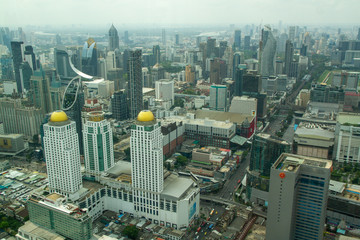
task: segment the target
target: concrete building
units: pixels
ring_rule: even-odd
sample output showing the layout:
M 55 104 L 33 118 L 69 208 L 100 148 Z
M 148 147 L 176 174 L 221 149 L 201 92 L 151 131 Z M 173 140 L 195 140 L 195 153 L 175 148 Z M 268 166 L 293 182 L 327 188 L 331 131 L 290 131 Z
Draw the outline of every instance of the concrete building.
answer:
M 18 229 L 18 233 L 15 236 L 17 240 L 26 240 L 30 239 L 37 240 L 44 240 L 42 239 L 51 240 L 65 240 L 65 238 L 58 234 L 53 232 L 53 231 L 42 228 L 35 224 L 30 221 L 26 221 L 25 224 Z
M 262 33 L 260 45 L 260 74 L 263 76 L 267 76 L 274 75 L 275 69 L 275 61 L 276 45 L 276 41 L 274 37 L 273 36 L 270 26 L 266 26 L 264 27 L 266 28 L 262 29 Z
M 83 126 L 84 158 L 85 156 L 85 174 L 89 179 L 93 179 L 98 180 L 100 174 L 106 171 L 114 166 L 114 160 L 113 139 L 112 130 L 110 124 L 104 117 L 104 113 L 95 111 L 88 113 L 88 119 Z
M 330 170 L 332 166 L 332 162 L 328 160 L 283 153 L 271 168 L 269 198 L 269 204 L 267 218 L 266 239 L 270 240 L 289 239 L 315 239 L 313 240 L 323 239 L 328 194 L 330 177 Z
M 354 89 L 356 90 L 358 86 L 360 72 L 352 72 L 343 71 L 339 72 L 332 72 L 333 76 L 331 85 L 334 87 L 340 87 L 345 86 L 347 90 L 348 89 Z
M 128 109 L 128 104 L 126 91 L 127 90 L 123 89 L 115 92 L 114 93 L 111 98 L 111 109 L 113 116 L 116 120 L 121 121 L 125 120 L 129 118 Z
M 166 109 L 169 109 L 174 103 L 174 81 L 169 79 L 163 79 L 155 82 L 155 96 L 157 100 L 160 100 L 164 102 L 169 102 L 169 104 L 168 104 L 170 107 Z
M 336 103 L 343 103 L 344 101 L 345 92 L 343 88 L 334 87 L 330 87 L 325 84 L 314 84 L 311 89 L 310 92 L 310 101 L 315 102 Z
M 105 80 L 98 84 L 98 96 L 102 98 L 109 98 L 114 93 L 115 87 L 114 83 L 113 81 Z
M 336 122 L 335 136 L 336 136 L 335 140 L 334 149 L 333 159 L 340 162 L 356 163 L 360 163 L 360 129 L 359 125 L 360 121 L 360 115 L 356 113 L 348 113 L 340 112 L 337 116 Z
M 210 88 L 210 102 L 209 106 L 211 110 L 221 111 L 225 111 L 226 112 L 228 108 L 228 91 L 226 86 L 224 85 L 212 85 Z
M 240 97 L 234 97 L 232 100 L 231 105 L 229 109 L 229 112 L 242 114 L 256 116 L 257 110 L 257 100 L 256 98 L 252 98 L 248 96 L 242 96 Z
M 12 95 L 13 93 L 17 93 L 17 87 L 16 82 L 10 81 L 4 81 L 3 84 L 3 94 L 6 95 Z
M 308 89 L 301 89 L 295 101 L 295 104 L 298 106 L 302 106 L 300 107 L 306 108 L 308 104 L 308 103 L 310 100 L 310 90 Z
M 135 119 L 140 111 L 143 109 L 143 99 L 142 90 L 143 86 L 142 77 L 142 64 L 141 66 L 142 60 L 141 61 L 142 50 L 138 49 L 134 51 L 130 51 L 129 55 L 128 66 L 128 90 L 127 95 L 129 103 L 129 115 L 131 119 Z
M 300 155 L 312 157 L 328 159 L 332 159 L 333 149 L 335 137 L 333 129 L 325 129 L 320 127 L 315 124 L 299 124 L 302 125 L 297 128 L 294 134 L 293 153 Z
M 185 126 L 182 121 L 168 120 L 162 120 L 161 123 L 161 132 L 163 136 L 163 154 L 165 157 L 169 157 L 173 154 L 174 154 L 177 148 L 181 145 L 184 140 L 185 136 Z
M 86 209 L 81 209 L 76 205 L 67 202 L 65 197 L 56 193 L 45 196 L 38 196 L 32 195 L 27 202 L 30 220 L 33 223 L 51 231 L 53 231 L 69 239 L 78 240 L 86 240 L 92 238 L 92 218 L 87 214 Z
M 7 155 L 15 155 L 27 149 L 28 147 L 28 143 L 26 142 L 25 144 L 24 140 L 24 136 L 21 134 L 9 134 L 3 135 L 5 134 L 0 134 L 0 154 Z
M 0 133 L 1 135 L 6 133 L 4 131 L 4 126 L 3 122 L 0 122 Z
M 78 135 L 76 131 L 76 125 L 74 121 L 70 121 L 67 116 L 63 111 L 57 111 L 52 113 L 48 123 L 44 124 L 43 128 L 44 130 L 44 151 L 47 164 L 46 164 L 49 181 L 50 192 L 55 192 L 64 195 L 70 199 L 75 200 L 80 197 L 80 191 L 82 188 L 82 182 L 80 158 Z
M 114 51 L 115 49 L 119 49 L 119 38 L 117 29 L 115 28 L 113 24 L 112 24 L 111 28 L 109 30 L 109 49 L 110 51 Z

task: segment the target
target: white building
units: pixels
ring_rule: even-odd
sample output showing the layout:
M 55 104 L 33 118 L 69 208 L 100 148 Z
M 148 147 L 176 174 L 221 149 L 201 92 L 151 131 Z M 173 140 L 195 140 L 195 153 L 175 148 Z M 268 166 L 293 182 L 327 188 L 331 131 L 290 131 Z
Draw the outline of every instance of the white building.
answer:
M 110 124 L 104 117 L 104 113 L 96 111 L 97 112 L 88 112 L 88 119 L 83 126 L 83 134 L 84 152 L 85 162 L 86 176 L 92 179 L 98 180 L 100 174 L 106 171 L 114 166 L 114 158 L 113 143 L 112 130 Z
M 43 139 L 44 143 L 44 148 L 50 191 L 59 193 L 73 200 L 79 198 L 79 190 L 82 189 L 82 181 L 80 159 L 78 135 L 76 131 L 76 123 L 69 120 L 65 112 L 61 111 L 56 111 L 52 113 L 48 123 L 44 124 L 43 128 L 44 130 L 44 135 Z
M 104 98 L 108 98 L 113 95 L 115 87 L 114 85 L 114 81 L 104 80 L 98 84 L 98 96 Z
M 257 100 L 256 98 L 252 98 L 248 96 L 240 96 L 242 97 L 237 96 L 235 97 L 234 97 L 231 103 L 231 105 L 229 109 L 229 112 L 236 113 L 244 114 L 254 116 L 256 116 L 257 110 Z
M 3 84 L 4 91 L 4 95 L 10 95 L 15 92 L 16 94 L 17 92 L 17 87 L 16 82 L 10 81 L 5 81 Z
M 160 80 L 155 82 L 155 95 L 156 99 L 160 99 L 164 101 L 171 101 L 171 105 L 175 104 L 174 103 L 174 81 L 172 80 L 166 79 L 162 79 Z

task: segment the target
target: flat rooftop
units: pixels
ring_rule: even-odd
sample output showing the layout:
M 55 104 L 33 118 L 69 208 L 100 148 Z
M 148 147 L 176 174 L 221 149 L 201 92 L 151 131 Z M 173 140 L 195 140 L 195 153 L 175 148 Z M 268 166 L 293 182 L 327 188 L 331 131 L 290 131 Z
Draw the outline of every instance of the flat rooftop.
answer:
M 299 136 L 299 137 L 315 139 L 320 140 L 334 140 L 335 135 L 334 132 L 325 129 L 317 128 L 310 128 L 298 127 L 295 132 L 295 135 Z
M 300 165 L 305 165 L 322 168 L 331 168 L 332 164 L 332 161 L 328 160 L 324 160 L 322 159 L 304 156 L 283 153 L 275 163 L 273 166 L 274 168 L 289 172 L 296 172 L 298 169 Z
M 29 221 L 28 221 L 24 224 L 26 225 L 21 226 L 21 228 L 22 232 L 31 234 L 32 235 L 37 236 L 41 236 L 41 239 L 48 240 L 65 240 L 65 238 L 53 232 L 51 232 L 45 229 L 40 227 Z
M 341 124 L 349 123 L 350 124 L 360 124 L 360 114 L 358 113 L 351 113 L 340 112 L 337 116 L 337 122 L 339 122 Z
M 192 187 L 193 183 L 194 183 L 192 179 L 184 177 L 180 177 L 174 174 L 172 174 L 164 180 L 164 189 L 161 194 L 164 195 L 170 196 L 171 197 L 180 198 L 188 189 Z
M 241 124 L 247 119 L 250 123 L 254 118 L 254 116 L 243 114 L 237 113 L 223 112 L 208 110 L 196 110 L 195 115 L 197 119 L 203 119 L 207 118 L 212 119 L 218 121 L 227 121 L 227 120 L 234 123 Z

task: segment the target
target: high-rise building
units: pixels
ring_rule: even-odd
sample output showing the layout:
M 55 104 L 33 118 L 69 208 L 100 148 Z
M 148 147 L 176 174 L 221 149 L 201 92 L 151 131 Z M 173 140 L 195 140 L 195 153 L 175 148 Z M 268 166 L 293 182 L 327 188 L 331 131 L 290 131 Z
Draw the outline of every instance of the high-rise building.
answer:
M 166 46 L 166 33 L 165 29 L 162 29 L 162 45 L 165 46 Z
M 238 68 L 239 64 L 241 64 L 241 53 L 239 52 L 235 52 L 233 55 L 233 62 L 232 60 L 233 65 L 232 69 L 233 69 L 232 75 L 232 79 L 236 78 L 235 77 L 235 73 Z
M 129 44 L 130 43 L 129 40 L 129 34 L 127 30 L 125 31 L 124 32 L 124 42 L 125 44 Z
M 128 110 L 128 106 L 127 95 L 125 89 L 122 89 L 118 91 L 115 91 L 111 99 L 111 109 L 113 116 L 116 120 L 121 121 L 125 120 L 129 118 Z
M 89 38 L 84 44 L 83 49 L 82 56 L 82 69 L 81 67 L 82 72 L 83 72 L 92 76 L 97 76 L 97 69 L 98 71 L 97 62 L 97 50 L 95 41 L 91 38 Z
M 68 117 L 64 111 L 54 111 L 51 115 L 48 123 L 43 125 L 44 131 L 44 148 L 49 183 L 50 192 L 55 192 L 64 195 L 70 199 L 75 200 L 79 198 L 79 191 L 82 187 L 82 182 L 80 158 L 78 134 L 76 130 L 76 123 L 68 119 Z
M 47 113 L 50 112 L 51 105 L 50 92 L 50 82 L 45 79 L 45 74 L 41 67 L 39 71 L 35 71 L 33 77 L 32 75 L 30 81 L 31 91 L 32 101 L 35 106 L 43 111 L 43 113 Z
M 242 93 L 246 95 L 250 94 L 251 93 L 260 93 L 261 91 L 261 76 L 255 71 L 248 71 L 247 73 L 243 75 Z
M 283 153 L 271 168 L 269 198 L 269 205 L 267 215 L 267 223 L 266 240 L 293 239 L 299 239 L 314 240 L 323 239 L 325 227 L 325 223 L 330 176 L 330 172 L 332 167 L 332 161 L 328 160 Z
M 224 56 L 225 50 L 226 50 L 228 46 L 227 45 L 227 41 L 220 41 L 219 44 L 219 55 L 218 53 L 219 58 L 222 58 Z
M 245 75 L 246 71 L 246 65 L 244 64 L 240 64 L 233 70 L 235 70 L 234 73 L 233 81 L 235 81 L 235 85 L 234 96 L 242 96 L 243 94 L 243 86 L 244 82 L 243 77 Z
M 290 144 L 282 139 L 274 137 L 268 134 L 260 133 L 254 136 L 253 143 L 251 151 L 250 164 L 247 174 L 247 183 L 246 187 L 247 197 L 250 201 L 254 202 L 259 205 L 265 206 L 268 201 L 269 184 L 270 170 L 272 165 L 278 158 L 281 154 L 285 152 L 290 153 Z
M 140 111 L 143 110 L 143 97 L 142 90 L 143 86 L 142 77 L 142 58 L 141 60 L 142 51 L 139 49 L 129 52 L 128 69 L 128 91 L 127 95 L 129 104 L 129 115 L 131 119 L 136 118 Z
M 360 40 L 360 28 L 358 28 L 357 40 Z
M 245 50 L 249 50 L 250 48 L 250 36 L 245 36 L 244 39 L 244 48 Z
M 288 37 L 289 35 L 289 40 L 292 42 L 294 42 L 295 38 L 295 33 L 296 27 L 294 26 L 289 26 L 289 32 Z
M 54 49 L 54 62 L 57 72 L 61 78 L 72 78 L 76 76 L 76 73 L 72 70 L 70 65 L 69 58 L 68 54 L 64 48 L 58 47 Z
M 30 81 L 31 78 L 33 74 L 33 71 L 28 62 L 27 63 L 26 61 L 21 63 L 19 68 L 20 76 L 20 82 L 23 90 L 25 90 L 29 91 L 31 86 Z
M 119 49 L 119 38 L 117 30 L 112 23 L 110 30 L 109 28 L 109 49 L 110 51 L 114 51 L 115 49 Z
M 195 83 L 195 71 L 194 67 L 190 66 L 192 65 L 187 65 L 185 68 L 185 81 L 189 83 Z
M 132 183 L 134 199 L 134 205 L 135 211 L 140 212 L 144 215 L 144 214 L 150 218 L 153 218 L 159 215 L 159 195 L 163 190 L 164 186 L 163 167 L 163 155 L 162 140 L 161 127 L 154 117 L 151 111 L 144 110 L 140 112 L 135 123 L 133 126 L 131 131 L 130 146 L 132 174 Z
M 25 62 L 26 60 L 29 64 L 32 70 L 33 71 L 37 70 L 36 60 L 35 55 L 33 51 L 33 47 L 30 45 L 26 46 L 25 47 L 24 56 Z
M 235 49 L 239 50 L 241 47 L 241 30 L 235 30 L 234 35 L 234 45 Z
M 274 75 L 275 69 L 276 41 L 274 37 L 273 36 L 270 26 L 265 26 L 265 27 L 262 31 L 262 35 L 260 45 L 260 74 L 263 76 L 267 76 Z
M 213 83 L 217 84 L 221 84 L 223 79 L 226 77 L 227 69 L 226 62 L 220 58 L 210 59 L 210 82 Z
M 160 46 L 158 45 L 154 45 L 153 48 L 153 56 L 154 60 L 153 64 L 154 63 L 153 65 L 158 64 L 160 63 L 161 57 L 160 50 Z
M 286 41 L 285 54 L 285 61 L 284 74 L 287 74 L 285 75 L 290 76 L 290 69 L 291 63 L 293 59 L 294 48 L 292 42 L 289 40 Z
M 114 160 L 113 141 L 112 130 L 110 124 L 104 117 L 104 113 L 97 111 L 87 113 L 88 117 L 86 122 L 83 127 L 83 136 L 84 148 L 85 166 L 86 176 L 91 179 L 98 180 L 100 175 L 100 174 L 114 166 Z
M 228 98 L 227 87 L 224 85 L 212 85 L 210 89 L 210 104 L 209 106 L 211 110 L 223 111 L 227 111 L 228 107 Z
M 216 39 L 208 37 L 210 38 L 207 39 L 206 48 L 206 58 L 212 58 L 217 57 L 216 48 Z
M 19 71 L 21 63 L 23 62 L 24 56 L 23 42 L 19 41 L 11 41 L 11 48 L 13 61 L 13 65 L 15 74 L 15 81 L 16 79 L 18 93 L 22 93 L 23 89 L 21 82 L 20 71 Z
M 178 45 L 180 44 L 180 37 L 178 33 L 176 34 L 175 35 L 175 44 Z

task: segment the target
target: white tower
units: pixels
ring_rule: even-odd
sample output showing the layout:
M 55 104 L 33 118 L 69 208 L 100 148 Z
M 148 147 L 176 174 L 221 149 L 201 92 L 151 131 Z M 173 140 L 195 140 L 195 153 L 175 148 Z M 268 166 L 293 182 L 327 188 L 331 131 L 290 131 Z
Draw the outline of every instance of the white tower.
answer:
M 44 148 L 50 191 L 59 193 L 75 201 L 79 196 L 79 191 L 82 187 L 81 165 L 80 161 L 79 144 L 78 135 L 76 131 L 76 123 L 69 120 L 65 112 L 61 111 L 56 111 L 51 114 L 49 122 L 43 126 L 44 134 L 43 141 L 44 139 Z
M 163 190 L 163 161 L 162 138 L 160 123 L 156 121 L 152 112 L 147 110 L 145 110 L 140 112 L 134 125 L 132 126 L 130 142 L 131 155 L 132 177 L 132 181 L 134 200 L 134 207 L 136 212 L 141 212 L 140 215 L 152 218 L 159 215 L 159 198 L 160 194 Z
M 104 119 L 104 112 L 95 111 L 95 112 L 88 112 L 88 119 L 83 126 L 83 139 L 84 147 L 85 163 L 86 175 L 97 180 L 102 172 L 106 171 L 114 166 L 114 160 L 113 143 L 112 132 L 110 122 Z

